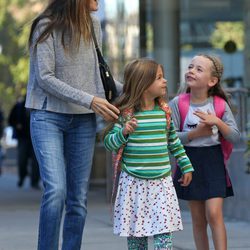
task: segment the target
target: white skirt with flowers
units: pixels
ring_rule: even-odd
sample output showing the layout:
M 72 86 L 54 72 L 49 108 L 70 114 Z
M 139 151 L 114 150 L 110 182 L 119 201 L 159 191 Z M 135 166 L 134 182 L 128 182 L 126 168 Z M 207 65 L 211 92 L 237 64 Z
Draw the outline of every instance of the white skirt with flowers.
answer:
M 153 180 L 136 178 L 127 174 L 125 171 L 121 171 L 114 208 L 114 234 L 127 237 L 129 236 L 140 237 L 172 232 L 181 230 L 183 229 L 179 205 L 175 190 L 171 176 Z

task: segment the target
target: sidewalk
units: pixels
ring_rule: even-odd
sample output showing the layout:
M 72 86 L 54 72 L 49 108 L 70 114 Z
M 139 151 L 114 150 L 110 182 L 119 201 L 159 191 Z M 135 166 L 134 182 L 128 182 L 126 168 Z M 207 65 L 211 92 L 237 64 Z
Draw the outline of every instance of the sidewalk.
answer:
M 41 192 L 30 189 L 28 179 L 21 190 L 16 187 L 17 178 L 12 168 L 5 168 L 0 179 L 0 250 L 35 250 L 36 248 L 39 211 L 39 205 L 41 196 Z M 110 212 L 110 204 L 106 202 L 105 189 L 104 187 L 91 186 L 89 194 L 88 214 L 83 239 L 82 249 L 87 250 L 126 250 L 126 239 L 113 235 L 112 230 L 112 226 Z M 228 249 L 235 250 L 250 250 L 250 223 L 230 220 L 226 220 L 226 224 L 228 235 Z M 192 235 L 192 229 L 191 220 L 188 212 L 183 210 L 182 214 L 184 226 L 184 231 L 180 232 L 174 234 L 174 250 L 195 250 Z M 150 240 L 149 249 L 152 249 L 152 241 Z

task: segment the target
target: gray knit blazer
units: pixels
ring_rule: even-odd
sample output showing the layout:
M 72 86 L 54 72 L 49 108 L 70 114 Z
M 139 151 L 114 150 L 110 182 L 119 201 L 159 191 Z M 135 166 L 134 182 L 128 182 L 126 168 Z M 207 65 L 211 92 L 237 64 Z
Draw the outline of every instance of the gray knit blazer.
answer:
M 80 44 L 79 50 L 65 52 L 61 43 L 61 32 L 55 31 L 43 42 L 38 44 L 36 49 L 30 49 L 30 61 L 29 80 L 27 88 L 26 107 L 32 109 L 43 109 L 54 112 L 62 113 L 79 114 L 90 113 L 94 112 L 90 108 L 93 97 L 96 96 L 105 98 L 103 87 L 100 76 L 97 56 L 93 42 L 87 44 L 82 40 Z M 101 47 L 101 30 L 99 21 L 93 16 L 92 17 L 94 28 L 99 46 Z M 39 22 L 33 36 L 33 42 L 37 38 L 42 31 L 49 20 L 45 19 Z M 67 44 L 67 36 L 65 40 Z

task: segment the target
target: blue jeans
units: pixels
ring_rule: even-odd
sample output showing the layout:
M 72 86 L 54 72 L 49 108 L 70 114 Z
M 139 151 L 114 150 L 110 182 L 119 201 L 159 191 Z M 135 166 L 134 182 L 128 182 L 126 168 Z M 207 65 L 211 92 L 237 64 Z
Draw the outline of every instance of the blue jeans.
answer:
M 40 212 L 38 247 L 39 250 L 58 250 L 60 230 L 60 225 L 65 205 L 65 215 L 63 229 L 63 241 L 62 250 L 77 250 L 81 248 L 81 244 L 84 225 L 87 212 L 87 194 L 92 163 L 94 149 L 96 130 L 96 125 L 95 114 L 85 114 L 81 115 L 53 113 L 42 110 L 35 110 L 31 112 L 31 135 L 35 153 L 39 164 L 41 178 L 44 188 Z

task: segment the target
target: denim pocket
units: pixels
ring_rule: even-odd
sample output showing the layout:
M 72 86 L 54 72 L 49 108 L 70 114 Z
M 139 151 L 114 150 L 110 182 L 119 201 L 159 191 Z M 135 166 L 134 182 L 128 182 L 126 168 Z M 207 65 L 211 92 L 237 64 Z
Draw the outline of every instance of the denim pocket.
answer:
M 44 121 L 47 119 L 45 119 L 47 111 L 39 110 L 32 110 L 31 113 L 31 122 L 38 121 Z

